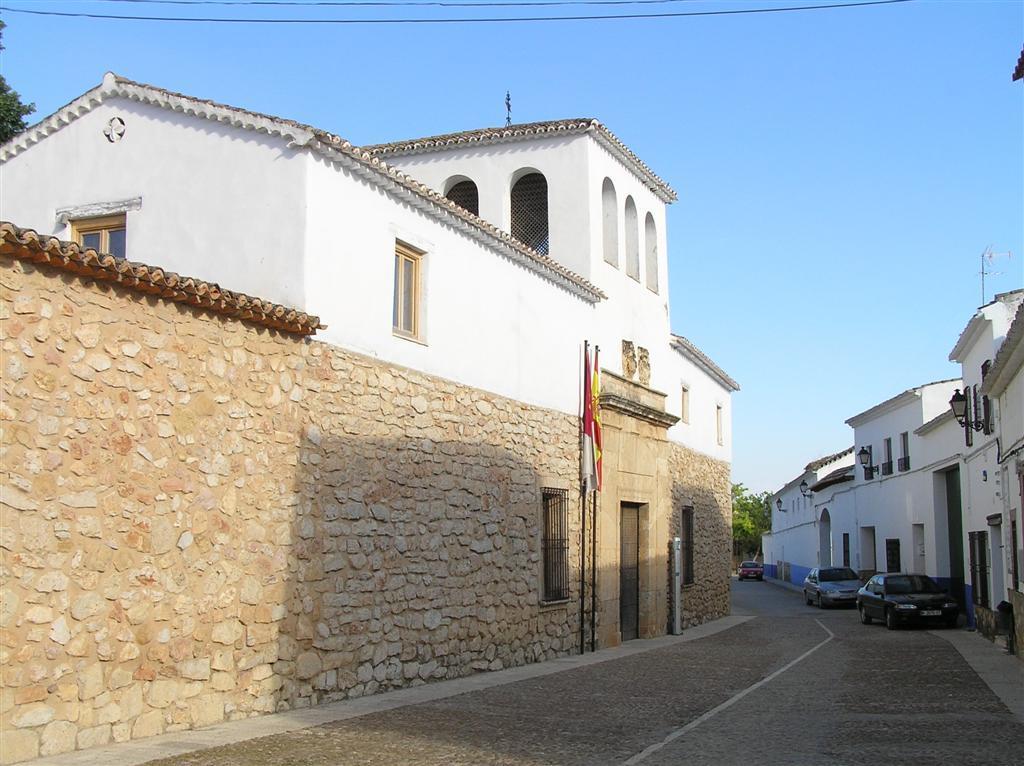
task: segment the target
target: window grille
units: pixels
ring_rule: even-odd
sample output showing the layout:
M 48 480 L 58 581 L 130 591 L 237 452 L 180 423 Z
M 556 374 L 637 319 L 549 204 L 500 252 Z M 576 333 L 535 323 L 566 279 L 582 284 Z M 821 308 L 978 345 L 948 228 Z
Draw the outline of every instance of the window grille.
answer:
M 567 516 L 568 494 L 567 490 L 544 488 L 542 492 L 543 522 L 542 550 L 543 556 L 543 594 L 545 602 L 569 599 L 568 566 L 569 542 L 567 524 Z
M 471 180 L 465 180 L 453 185 L 449 190 L 445 196 L 452 202 L 475 215 L 479 215 L 479 203 L 478 190 L 476 184 Z
M 969 532 L 969 551 L 972 592 L 972 602 L 977 605 L 989 608 L 988 578 L 987 531 Z
M 548 189 L 545 177 L 538 173 L 530 173 L 518 180 L 511 190 L 511 233 L 514 238 L 541 254 L 549 255 Z
M 850 566 L 850 537 L 849 533 L 842 533 L 842 546 L 843 566 L 848 567 Z
M 681 509 L 680 540 L 681 546 L 681 572 L 683 584 L 694 584 L 694 508 L 688 506 Z

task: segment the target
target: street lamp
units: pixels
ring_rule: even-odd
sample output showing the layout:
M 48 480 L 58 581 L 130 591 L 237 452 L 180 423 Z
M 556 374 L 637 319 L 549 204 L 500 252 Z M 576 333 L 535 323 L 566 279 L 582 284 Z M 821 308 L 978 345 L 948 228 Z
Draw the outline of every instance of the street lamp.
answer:
M 873 449 L 869 446 L 860 448 L 857 454 L 858 460 L 864 471 L 865 479 L 870 480 L 874 475 L 876 468 L 873 464 Z
M 956 389 L 949 402 L 950 407 L 958 423 L 965 428 L 969 427 L 976 431 L 981 431 L 985 426 L 984 420 L 972 419 L 968 416 L 967 407 L 968 401 L 967 396 L 958 389 Z
M 803 497 L 807 498 L 811 496 L 812 492 L 810 491 L 809 486 L 806 480 L 803 480 L 799 486 L 800 491 Z
M 776 506 L 779 512 L 783 512 L 783 502 L 781 498 L 777 498 L 776 502 Z

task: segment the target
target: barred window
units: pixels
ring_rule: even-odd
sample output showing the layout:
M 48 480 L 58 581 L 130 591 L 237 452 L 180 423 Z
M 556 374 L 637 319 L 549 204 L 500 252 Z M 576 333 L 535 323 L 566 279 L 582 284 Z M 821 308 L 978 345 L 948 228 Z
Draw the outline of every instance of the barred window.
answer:
M 681 513 L 680 526 L 681 556 L 681 571 L 683 584 L 694 584 L 694 510 L 692 506 L 682 507 Z
M 478 189 L 475 183 L 471 180 L 465 179 L 454 184 L 450 187 L 445 195 L 449 200 L 475 215 L 479 215 L 479 200 Z
M 972 593 L 972 602 L 976 605 L 986 607 L 990 606 L 988 582 L 989 571 L 988 554 L 988 533 L 983 531 L 969 532 L 969 558 Z
M 569 542 L 567 524 L 567 516 L 568 494 L 567 490 L 544 488 L 542 492 L 543 524 L 542 550 L 543 556 L 543 601 L 557 601 L 569 598 L 568 567 Z
M 546 180 L 542 174 L 533 172 L 523 176 L 513 185 L 511 192 L 511 233 L 514 238 L 541 254 L 549 255 L 548 198 L 548 188 Z

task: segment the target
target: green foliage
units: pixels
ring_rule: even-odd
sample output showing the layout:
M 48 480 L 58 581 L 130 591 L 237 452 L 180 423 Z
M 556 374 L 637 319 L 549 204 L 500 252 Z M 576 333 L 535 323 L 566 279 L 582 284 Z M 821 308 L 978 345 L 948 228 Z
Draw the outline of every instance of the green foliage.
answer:
M 2 75 L 0 75 L 0 144 L 4 143 L 27 127 L 24 117 L 35 111 L 34 104 L 23 104 L 18 93 L 9 87 Z M 5 26 L 4 22 L 0 21 L 0 40 L 2 40 L 2 31 Z M 0 50 L 3 50 L 2 42 L 0 42 Z
M 753 558 L 760 550 L 762 533 L 769 531 L 771 527 L 771 516 L 768 500 L 770 496 L 769 492 L 755 493 L 750 492 L 741 484 L 732 484 L 732 502 L 733 518 L 732 522 L 733 538 L 733 553 L 743 558 Z

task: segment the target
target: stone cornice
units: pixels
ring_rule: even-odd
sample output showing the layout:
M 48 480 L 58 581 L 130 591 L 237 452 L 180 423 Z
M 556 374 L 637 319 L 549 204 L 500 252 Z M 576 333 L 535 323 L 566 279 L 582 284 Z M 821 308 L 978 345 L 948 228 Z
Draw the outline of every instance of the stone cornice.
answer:
M 679 417 L 653 407 L 632 400 L 620 395 L 609 393 L 602 393 L 600 397 L 600 405 L 602 409 L 609 409 L 661 427 L 668 428 L 674 425 L 679 421 Z

